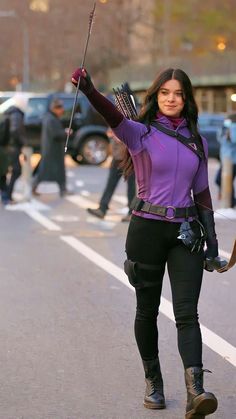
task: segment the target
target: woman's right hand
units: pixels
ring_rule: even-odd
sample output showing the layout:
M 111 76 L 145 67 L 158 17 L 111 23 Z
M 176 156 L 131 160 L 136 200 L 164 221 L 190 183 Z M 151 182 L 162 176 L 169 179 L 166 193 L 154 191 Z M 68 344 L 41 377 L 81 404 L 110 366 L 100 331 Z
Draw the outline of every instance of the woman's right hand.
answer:
M 80 80 L 79 89 L 86 95 L 87 95 L 92 92 L 92 91 L 94 88 L 94 86 L 89 75 L 85 69 L 83 68 L 78 68 L 73 72 L 72 76 L 71 81 L 76 87 L 78 83 L 79 78 Z

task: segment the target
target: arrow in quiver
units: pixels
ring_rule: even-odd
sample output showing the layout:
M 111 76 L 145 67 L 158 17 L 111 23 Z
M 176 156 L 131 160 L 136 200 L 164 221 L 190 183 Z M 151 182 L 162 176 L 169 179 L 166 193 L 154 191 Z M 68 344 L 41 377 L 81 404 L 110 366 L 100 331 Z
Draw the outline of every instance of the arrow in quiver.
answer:
M 137 118 L 138 114 L 137 111 L 135 104 L 134 98 L 130 89 L 127 82 L 120 87 L 121 88 L 113 89 L 113 90 L 115 97 L 115 103 L 118 110 L 127 118 L 132 120 Z

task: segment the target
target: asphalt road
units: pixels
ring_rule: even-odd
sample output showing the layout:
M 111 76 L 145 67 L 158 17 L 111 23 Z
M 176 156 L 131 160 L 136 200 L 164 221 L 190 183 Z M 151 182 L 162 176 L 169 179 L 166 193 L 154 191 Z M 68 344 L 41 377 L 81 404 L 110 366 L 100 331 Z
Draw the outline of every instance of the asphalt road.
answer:
M 100 222 L 86 212 L 86 206 L 96 206 L 107 176 L 107 169 L 87 166 L 75 167 L 68 165 L 68 182 L 74 190 L 74 195 L 59 199 L 55 185 L 40 185 L 42 196 L 30 203 L 21 203 L 8 209 L 0 208 L 0 253 L 1 257 L 0 272 L 0 358 L 1 366 L 0 419 L 184 419 L 185 401 L 186 397 L 182 365 L 177 349 L 175 324 L 173 320 L 169 282 L 166 274 L 164 283 L 162 307 L 159 318 L 160 342 L 160 355 L 165 385 L 167 407 L 166 411 L 149 411 L 142 406 L 144 390 L 144 376 L 133 333 L 133 322 L 135 311 L 135 297 L 122 270 L 124 258 L 124 245 L 128 224 L 119 222 L 124 214 L 126 184 L 121 181 L 106 219 Z M 236 293 L 236 269 L 224 274 L 205 273 L 199 308 L 204 344 L 204 367 L 214 372 L 205 376 L 205 387 L 217 395 L 219 402 L 219 408 L 212 418 L 219 419 L 236 419 L 236 343 L 235 317 Z M 217 215 L 216 222 L 221 250 L 229 255 L 236 230 L 236 220 L 228 220 Z M 213 197 L 217 208 L 216 193 L 213 177 L 217 164 L 214 160 L 209 165 Z M 17 185 L 18 193 L 22 192 L 22 184 L 20 180 Z

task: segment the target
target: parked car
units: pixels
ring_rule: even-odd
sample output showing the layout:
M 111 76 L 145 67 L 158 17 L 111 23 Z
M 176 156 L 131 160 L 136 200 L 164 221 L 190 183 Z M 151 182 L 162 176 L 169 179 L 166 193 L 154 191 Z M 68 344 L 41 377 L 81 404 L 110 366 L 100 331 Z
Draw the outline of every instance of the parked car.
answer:
M 1 104 L 7 100 L 12 97 L 16 94 L 16 91 L 0 91 L 0 104 Z
M 85 96 L 79 94 L 76 106 L 76 110 L 72 125 L 73 133 L 69 139 L 68 148 L 68 152 L 76 162 L 97 165 L 103 163 L 107 158 L 110 152 L 109 139 L 107 135 L 107 126 L 104 120 L 94 109 L 90 104 Z M 26 130 L 27 144 L 33 148 L 34 152 L 40 152 L 40 141 L 42 120 L 43 116 L 49 109 L 50 103 L 54 98 L 58 98 L 63 101 L 65 112 L 62 118 L 62 122 L 65 127 L 69 126 L 70 117 L 74 101 L 74 94 L 60 93 L 48 94 L 24 93 L 27 101 L 27 107 L 25 112 L 24 121 Z M 6 111 L 14 104 L 14 96 L 0 105 L 0 114 Z
M 208 143 L 209 155 L 209 157 L 213 157 L 219 159 L 219 143 L 217 140 L 217 136 L 223 125 L 225 117 L 224 114 L 219 114 L 201 113 L 200 115 L 199 113 L 198 125 L 199 131 L 202 136 L 205 137 Z

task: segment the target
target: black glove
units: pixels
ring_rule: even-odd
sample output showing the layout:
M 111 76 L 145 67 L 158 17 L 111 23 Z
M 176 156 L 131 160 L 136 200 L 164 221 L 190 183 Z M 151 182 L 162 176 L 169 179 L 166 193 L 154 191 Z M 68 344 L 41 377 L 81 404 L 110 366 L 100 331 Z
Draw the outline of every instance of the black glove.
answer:
M 203 226 L 205 230 L 206 236 L 206 245 L 207 247 L 205 251 L 205 258 L 204 267 L 207 271 L 212 272 L 216 269 L 221 267 L 220 264 L 220 259 L 218 256 L 218 242 L 216 236 L 214 218 L 213 211 L 205 209 L 199 209 L 198 207 L 198 211 L 199 219 Z
M 206 258 L 204 262 L 204 269 L 210 272 L 213 272 L 214 270 L 218 270 L 222 268 L 227 265 L 227 261 L 223 259 L 218 256 L 214 258 Z
M 86 96 L 89 95 L 94 90 L 94 86 L 89 75 L 85 69 L 83 68 L 78 68 L 73 72 L 71 81 L 76 87 L 80 77 L 80 80 L 79 88 Z
M 202 210 L 198 210 L 199 218 L 199 219 L 203 226 L 205 230 L 206 236 L 206 242 L 207 248 L 205 252 L 205 257 L 208 258 L 216 258 L 218 255 L 218 243 L 216 235 L 213 211 L 205 209 L 204 210 L 200 209 Z

